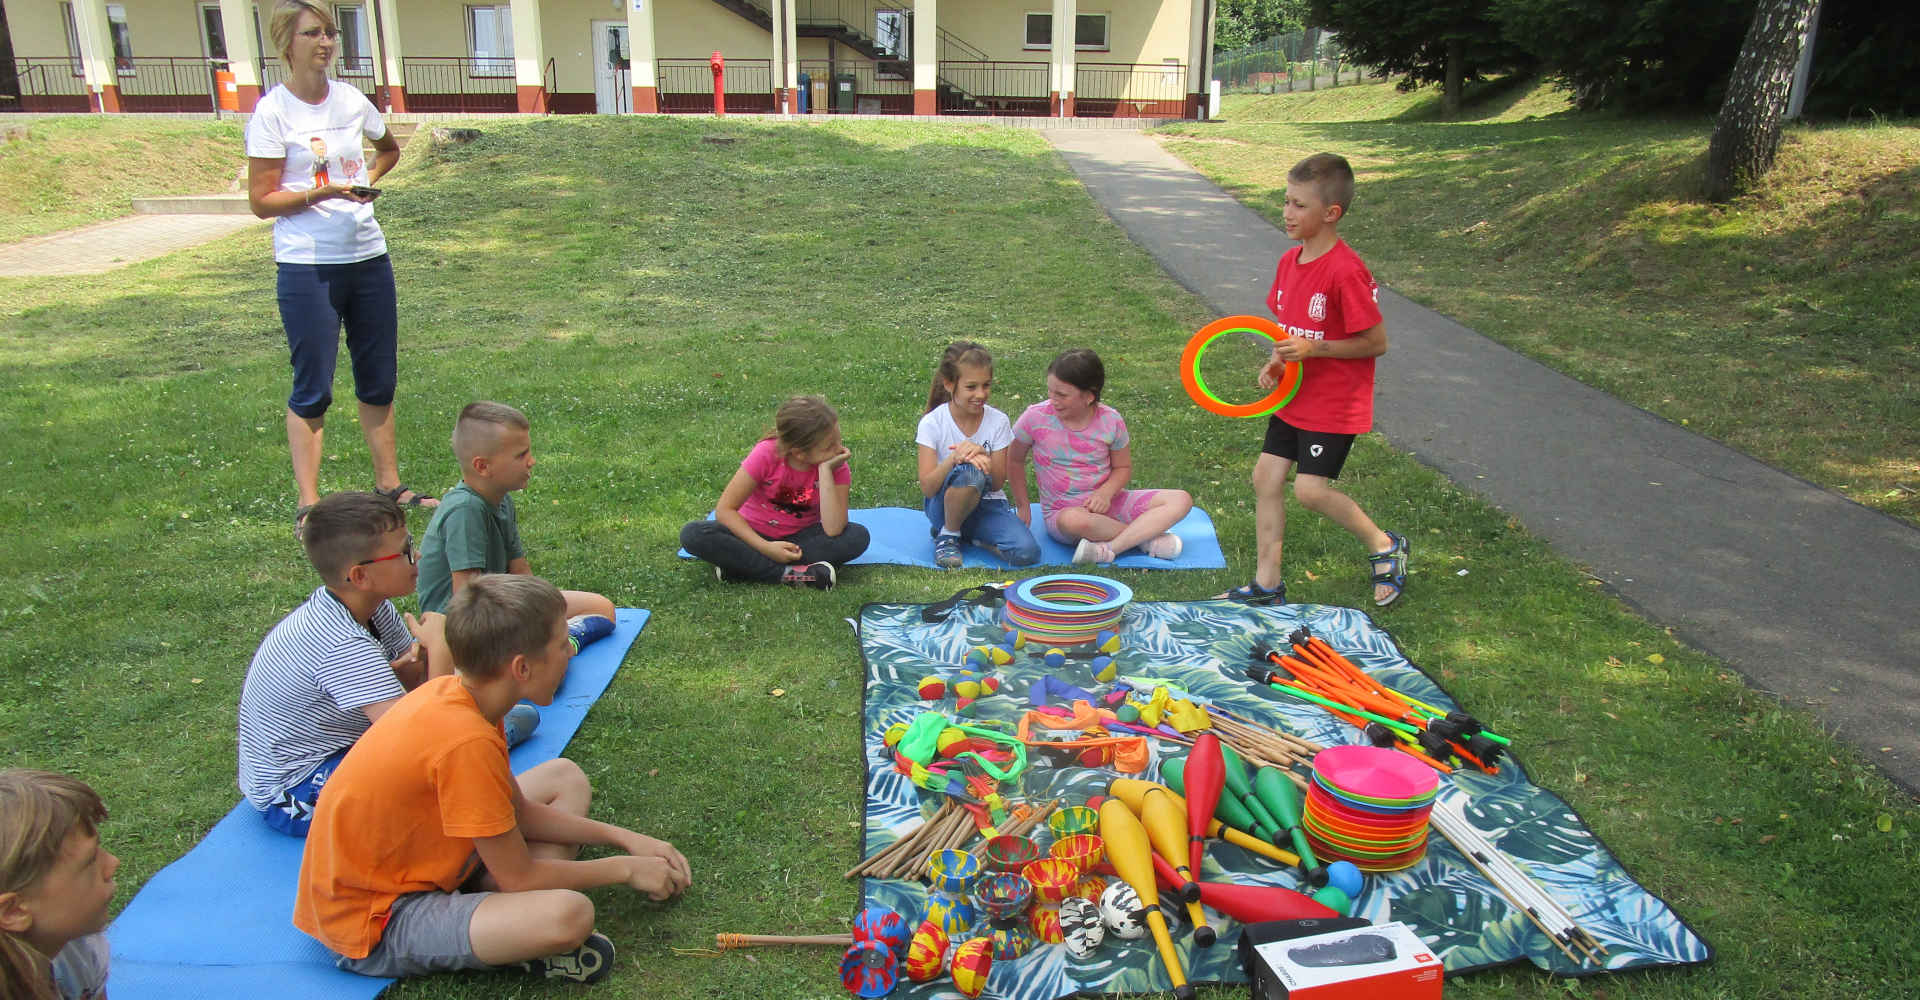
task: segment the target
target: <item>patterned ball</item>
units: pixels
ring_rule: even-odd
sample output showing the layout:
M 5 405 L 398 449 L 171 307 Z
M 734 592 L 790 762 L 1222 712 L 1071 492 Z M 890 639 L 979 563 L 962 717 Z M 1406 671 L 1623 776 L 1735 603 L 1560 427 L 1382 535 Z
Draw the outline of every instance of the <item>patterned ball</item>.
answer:
M 920 680 L 916 690 L 919 698 L 926 700 L 939 700 L 945 697 L 946 691 L 946 685 L 944 679 L 936 675 L 928 675 Z
M 957 945 L 952 954 L 951 969 L 956 988 L 967 997 L 977 997 L 984 991 L 993 961 L 993 941 L 989 938 L 975 938 Z
M 853 940 L 857 942 L 865 940 L 883 944 L 899 957 L 905 956 L 912 929 L 906 918 L 896 911 L 883 906 L 871 905 L 862 909 L 855 917 L 852 927 Z
M 1100 653 L 1111 654 L 1118 652 L 1121 647 L 1121 638 L 1116 632 L 1108 631 L 1102 631 L 1097 634 L 1094 644 L 1095 650 Z
M 1101 917 L 1108 930 L 1118 939 L 1139 939 L 1147 933 L 1144 905 L 1132 886 L 1123 881 L 1116 881 L 1108 886 L 1101 896 L 1098 904 Z
M 936 751 L 942 756 L 947 756 L 956 745 L 964 743 L 969 739 L 968 735 L 957 727 L 947 727 L 940 732 L 936 738 Z
M 885 744 L 889 747 L 897 746 L 909 729 L 909 724 L 905 722 L 898 722 L 891 725 L 884 731 L 883 738 Z
M 981 685 L 978 679 L 969 676 L 958 680 L 953 685 L 953 691 L 958 698 L 970 700 L 980 697 L 981 693 Z
M 1091 665 L 1094 678 L 1097 682 L 1106 683 L 1112 681 L 1117 673 L 1117 669 L 1111 656 L 1100 655 L 1093 658 Z
M 1065 654 L 1056 649 L 1047 651 L 1042 657 L 1043 662 L 1047 667 L 1057 669 L 1064 665 L 1065 661 Z
M 982 678 L 980 682 L 982 695 L 990 695 L 996 693 L 1002 685 L 999 676 L 989 675 Z
M 917 982 L 926 982 L 938 977 L 943 972 L 950 939 L 938 924 L 928 921 L 921 924 L 911 938 L 904 967 L 907 977 Z
M 1062 901 L 1059 910 L 1059 920 L 1065 946 L 1069 954 L 1078 959 L 1088 959 L 1104 941 L 1106 930 L 1097 904 L 1085 897 L 1072 896 Z

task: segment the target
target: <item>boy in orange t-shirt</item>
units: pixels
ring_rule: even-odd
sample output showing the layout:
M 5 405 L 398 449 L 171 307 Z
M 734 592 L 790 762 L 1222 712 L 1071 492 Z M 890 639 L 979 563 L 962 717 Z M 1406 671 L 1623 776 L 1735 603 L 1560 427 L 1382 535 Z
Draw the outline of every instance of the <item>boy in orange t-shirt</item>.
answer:
M 421 684 L 380 717 L 347 755 L 320 795 L 305 851 L 292 923 L 337 954 L 337 966 L 363 975 L 389 977 L 518 965 L 549 977 L 594 983 L 611 973 L 612 942 L 594 930 L 595 904 L 579 890 L 619 883 L 662 901 L 690 886 L 688 861 L 667 842 L 585 817 L 593 792 L 583 771 L 568 759 L 555 759 L 514 777 L 500 720 L 520 699 L 550 705 L 572 654 L 562 594 L 537 576 L 501 574 L 477 578 L 447 605 L 446 638 L 456 672 Z M 621 853 L 588 861 L 573 860 L 581 844 L 603 844 Z

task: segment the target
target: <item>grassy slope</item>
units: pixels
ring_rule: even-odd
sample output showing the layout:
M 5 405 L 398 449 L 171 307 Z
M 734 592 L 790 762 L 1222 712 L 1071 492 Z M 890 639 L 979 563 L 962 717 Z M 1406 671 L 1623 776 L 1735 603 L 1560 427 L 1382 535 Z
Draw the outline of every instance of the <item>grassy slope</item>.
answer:
M 1710 126 L 1697 120 L 1654 121 L 1571 114 L 1560 96 L 1544 86 L 1492 88 L 1462 122 L 1435 122 L 1437 96 L 1373 84 L 1312 93 L 1229 98 L 1221 123 L 1167 128 L 1168 146 L 1277 223 L 1286 168 L 1304 154 L 1330 148 L 1350 156 L 1359 172 L 1359 196 L 1342 234 L 1366 257 L 1382 282 L 1564 372 L 1892 515 L 1920 524 L 1920 343 L 1911 319 L 1920 305 L 1920 127 L 1881 125 L 1791 129 L 1765 186 L 1725 208 L 1705 206 L 1695 196 Z
M 244 163 L 239 126 L 235 122 L 117 116 L 23 119 L 28 132 L 26 139 L 0 144 L 0 244 L 131 214 L 130 199 L 137 196 L 205 194 L 229 191 Z
M 1142 600 L 1194 599 L 1246 578 L 1253 540 L 1246 475 L 1258 443 L 1246 427 L 1206 415 L 1184 400 L 1168 355 L 1207 316 L 1104 218 L 1038 136 L 1023 132 L 900 123 L 772 124 L 596 119 L 485 124 L 486 138 L 437 159 L 410 155 L 380 205 L 397 258 L 404 336 L 399 423 L 405 474 L 426 487 L 447 484 L 446 423 L 471 398 L 508 399 L 532 415 L 539 466 L 520 510 L 535 568 L 656 615 L 570 749 L 599 787 L 596 813 L 671 838 L 696 864 L 696 890 L 664 908 L 611 888 L 593 893 L 623 966 L 597 997 L 842 997 L 828 952 L 793 950 L 701 958 L 715 931 L 816 932 L 845 927 L 857 890 L 841 878 L 860 845 L 859 655 L 842 621 L 866 601 L 934 601 L 983 575 L 863 566 L 831 594 L 723 586 L 672 555 L 678 525 L 703 513 L 784 394 L 819 390 L 840 403 L 861 505 L 913 503 L 911 432 L 933 358 L 951 337 L 982 336 L 1000 357 L 998 405 L 1014 411 L 1037 398 L 1044 361 L 1091 330 L 1110 368 L 1109 398 L 1135 426 L 1138 481 L 1187 486 L 1214 516 L 1233 567 L 1217 573 L 1120 573 Z M 193 844 L 234 801 L 232 709 L 258 636 L 312 587 L 287 528 L 292 504 L 281 426 L 285 363 L 264 234 L 196 249 L 97 278 L 0 282 L 0 421 L 13 445 L 0 460 L 0 528 L 11 548 L 0 578 L 0 763 L 68 767 L 98 784 L 115 811 L 107 840 L 124 858 L 120 899 Z M 1564 986 L 1522 967 L 1449 983 L 1453 997 L 1884 997 L 1920 975 L 1913 921 L 1890 918 L 1886 900 L 1908 898 L 1919 812 L 1850 751 L 1629 612 L 1505 518 L 1369 436 L 1358 444 L 1349 487 L 1369 510 L 1418 540 L 1412 591 L 1382 622 L 1465 704 L 1501 725 L 1539 781 L 1562 794 L 1639 877 L 1715 941 L 1714 967 Z M 1321 519 L 1296 515 L 1287 540 L 1296 598 L 1357 606 L 1367 590 L 1353 542 Z M 550 989 L 498 976 L 423 979 L 388 994 L 405 998 L 547 995 Z M 348 411 L 335 409 L 324 487 L 366 487 L 366 458 Z

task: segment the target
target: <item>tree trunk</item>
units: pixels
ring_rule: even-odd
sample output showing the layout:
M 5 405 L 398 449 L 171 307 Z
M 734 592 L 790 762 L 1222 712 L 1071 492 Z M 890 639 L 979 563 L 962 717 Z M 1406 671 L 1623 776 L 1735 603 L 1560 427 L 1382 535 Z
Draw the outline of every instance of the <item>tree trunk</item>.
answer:
M 1817 0 L 1761 0 L 1730 77 L 1727 92 L 1710 141 L 1706 197 L 1713 202 L 1727 201 L 1770 170 L 1778 148 L 1793 75 Z
M 1464 78 L 1464 42 L 1455 37 L 1446 43 L 1446 60 L 1443 92 L 1442 115 L 1447 120 L 1459 119 L 1462 110 Z

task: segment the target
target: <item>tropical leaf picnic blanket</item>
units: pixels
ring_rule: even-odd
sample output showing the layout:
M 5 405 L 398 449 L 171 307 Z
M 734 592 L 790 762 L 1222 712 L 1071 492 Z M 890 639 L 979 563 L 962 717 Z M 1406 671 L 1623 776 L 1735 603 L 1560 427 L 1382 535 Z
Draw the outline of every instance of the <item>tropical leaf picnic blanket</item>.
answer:
M 1625 969 L 1702 964 L 1712 958 L 1712 947 L 1664 902 L 1640 887 L 1563 800 L 1530 782 L 1520 764 L 1509 757 L 1494 777 L 1468 770 L 1441 778 L 1441 801 L 1464 800 L 1467 817 L 1572 913 L 1610 951 L 1605 969 L 1573 963 L 1436 831 L 1422 860 L 1404 871 L 1369 876 L 1352 912 L 1375 922 L 1403 921 L 1437 951 L 1450 975 L 1528 960 L 1553 975 L 1572 977 Z M 1256 688 L 1243 672 L 1258 642 L 1285 649 L 1285 637 L 1302 623 L 1388 686 L 1443 708 L 1459 706 L 1403 655 L 1393 638 L 1358 610 L 1315 605 L 1251 608 L 1225 602 L 1134 603 L 1124 613 L 1118 674 L 1162 680 L 1199 699 L 1323 745 L 1363 742 L 1362 735 L 1320 709 Z M 863 745 L 867 758 L 864 858 L 904 836 L 939 804 L 894 769 L 883 735 L 888 726 L 942 705 L 917 698 L 919 679 L 960 670 L 971 647 L 1003 639 L 995 607 L 961 604 L 943 622 L 924 622 L 921 605 L 873 604 L 863 608 L 858 626 L 866 677 Z M 1121 942 L 1110 935 L 1089 960 L 1072 959 L 1062 946 L 1041 946 L 1019 959 L 993 963 L 987 995 L 1015 1000 L 1049 1000 L 1081 993 L 1153 992 L 1170 988 L 1151 938 Z M 1031 644 L 998 672 L 1004 687 L 976 704 L 977 719 L 1012 721 L 1026 708 L 1029 684 L 1046 673 L 1097 692 L 1085 655 L 1049 671 Z M 1235 951 L 1240 925 L 1209 911 L 1220 938 L 1212 948 L 1197 948 L 1182 910 L 1162 900 L 1190 982 L 1245 982 Z M 1102 793 L 1114 770 L 1048 766 L 1037 758 L 1020 789 L 1029 800 L 1077 804 Z M 1230 845 L 1210 841 L 1203 879 L 1302 888 L 1294 873 Z M 889 906 L 917 923 L 927 895 L 924 882 L 868 878 L 861 903 Z M 945 977 L 926 984 L 903 983 L 894 996 L 917 999 L 958 994 Z M 1186 749 L 1169 741 L 1152 752 L 1179 755 Z

